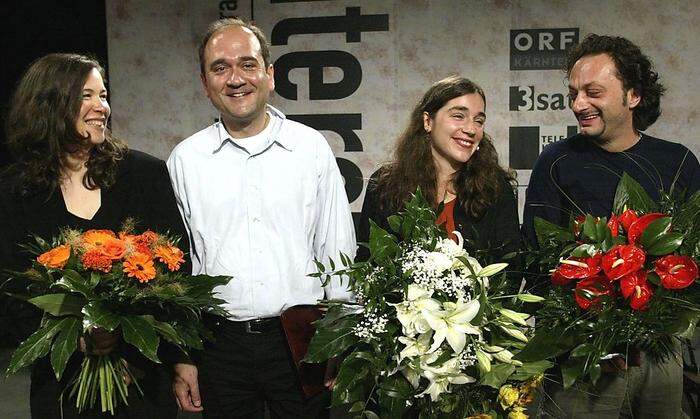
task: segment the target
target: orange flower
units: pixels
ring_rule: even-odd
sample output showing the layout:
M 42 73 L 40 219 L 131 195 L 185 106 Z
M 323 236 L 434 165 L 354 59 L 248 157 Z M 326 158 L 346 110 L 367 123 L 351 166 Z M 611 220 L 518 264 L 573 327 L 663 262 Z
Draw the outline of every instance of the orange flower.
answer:
M 99 247 L 96 247 L 85 252 L 82 257 L 82 262 L 85 268 L 88 269 L 98 270 L 106 273 L 110 272 L 112 266 L 112 262 L 111 258 L 103 253 Z
M 147 243 L 145 243 L 141 235 L 136 235 L 128 234 L 121 232 L 123 233 L 119 233 L 119 238 L 126 243 L 127 251 L 128 253 L 137 252 L 143 253 L 151 256 L 152 254 L 151 250 Z
M 142 283 L 148 282 L 155 277 L 156 273 L 153 261 L 149 255 L 136 252 L 127 257 L 123 265 L 123 270 L 130 277 L 134 277 Z
M 174 246 L 170 245 L 160 245 L 155 248 L 155 254 L 158 259 L 162 262 L 166 264 L 171 271 L 175 271 L 179 269 L 181 264 L 184 263 L 184 253 L 178 248 Z
M 141 241 L 149 246 L 155 243 L 159 238 L 158 234 L 150 230 L 146 231 L 140 235 L 140 239 Z
M 108 230 L 89 230 L 82 234 L 82 241 L 86 249 L 92 249 L 96 247 L 102 247 L 108 241 L 113 238 L 116 238 L 116 236 L 112 231 Z
M 37 261 L 44 266 L 48 268 L 56 268 L 60 269 L 64 267 L 70 256 L 71 247 L 67 244 L 64 244 L 48 251 L 42 254 L 37 257 Z
M 118 260 L 122 258 L 126 252 L 127 248 L 125 242 L 116 238 L 111 238 L 106 240 L 101 248 L 100 248 L 103 254 L 113 260 Z

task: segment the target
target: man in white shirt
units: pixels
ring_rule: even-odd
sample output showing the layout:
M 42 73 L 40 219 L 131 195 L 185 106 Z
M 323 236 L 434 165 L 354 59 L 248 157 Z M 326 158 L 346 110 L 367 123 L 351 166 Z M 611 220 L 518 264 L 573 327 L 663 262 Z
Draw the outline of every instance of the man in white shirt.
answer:
M 325 261 L 342 253 L 354 255 L 356 244 L 351 216 L 342 178 L 331 150 L 322 135 L 311 128 L 287 119 L 280 111 L 266 103 L 274 86 L 273 70 L 266 39 L 257 27 L 236 19 L 224 19 L 211 24 L 200 46 L 201 79 L 208 97 L 221 114 L 220 121 L 187 138 L 172 151 L 168 165 L 178 203 L 190 236 L 193 274 L 232 275 L 230 283 L 217 290 L 231 316 L 215 320 L 215 342 L 206 345 L 198 365 L 176 363 L 173 390 L 182 409 L 186 411 L 203 411 L 204 417 L 262 417 L 265 403 L 273 417 L 312 417 L 303 401 L 278 317 L 285 308 L 301 304 L 314 304 L 321 298 L 348 299 L 351 294 L 336 277 L 325 289 L 317 279 L 306 276 L 315 271 L 314 259 Z

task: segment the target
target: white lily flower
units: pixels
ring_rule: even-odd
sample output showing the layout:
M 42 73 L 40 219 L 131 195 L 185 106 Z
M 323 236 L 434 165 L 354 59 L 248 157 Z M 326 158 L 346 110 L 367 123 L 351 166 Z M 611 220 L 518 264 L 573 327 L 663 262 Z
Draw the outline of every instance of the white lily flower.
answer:
M 459 358 L 452 358 L 438 367 L 433 367 L 429 366 L 424 369 L 422 375 L 429 380 L 429 384 L 425 391 L 419 394 L 418 396 L 429 394 L 432 401 L 437 401 L 441 393 L 447 392 L 450 384 L 466 384 L 475 382 L 476 379 L 461 372 L 459 366 Z
M 432 345 L 429 352 L 435 351 L 442 343 L 446 339 L 455 353 L 460 353 L 463 349 L 466 343 L 466 334 L 480 335 L 481 331 L 476 327 L 469 323 L 478 313 L 480 305 L 478 300 L 472 300 L 466 303 L 459 301 L 452 303 L 448 302 L 443 304 L 446 310 L 435 311 L 423 310 L 422 314 L 430 326 L 435 332 Z
M 430 298 L 433 292 L 432 290 L 428 290 L 418 285 L 414 284 L 409 284 L 407 291 L 407 301 L 416 301 L 425 298 Z
M 407 293 L 407 300 L 401 303 L 393 305 L 397 311 L 397 318 L 402 325 L 404 335 L 411 337 L 417 334 L 422 334 L 431 330 L 429 325 L 421 314 L 422 310 L 440 310 L 440 303 L 436 300 L 430 298 L 432 291 L 411 283 L 408 288 Z
M 416 339 L 409 337 L 402 336 L 398 338 L 399 342 L 405 345 L 405 348 L 400 352 L 398 360 L 400 362 L 404 359 L 418 356 L 425 355 L 430 347 L 430 341 L 432 336 L 432 332 L 422 334 Z

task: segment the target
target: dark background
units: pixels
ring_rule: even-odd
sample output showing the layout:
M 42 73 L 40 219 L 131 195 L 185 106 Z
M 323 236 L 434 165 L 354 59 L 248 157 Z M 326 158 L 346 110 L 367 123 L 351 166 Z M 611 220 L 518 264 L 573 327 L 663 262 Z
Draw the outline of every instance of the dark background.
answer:
M 107 71 L 107 43 L 105 5 L 104 1 L 88 0 L 66 0 L 50 1 L 8 1 L 0 4 L 0 38 L 2 45 L 0 87 L 0 116 L 2 120 L 2 129 L 0 135 L 0 167 L 9 164 L 10 158 L 5 143 L 6 134 L 4 128 L 5 117 L 12 93 L 21 75 L 34 60 L 48 53 L 55 52 L 74 52 L 96 57 Z

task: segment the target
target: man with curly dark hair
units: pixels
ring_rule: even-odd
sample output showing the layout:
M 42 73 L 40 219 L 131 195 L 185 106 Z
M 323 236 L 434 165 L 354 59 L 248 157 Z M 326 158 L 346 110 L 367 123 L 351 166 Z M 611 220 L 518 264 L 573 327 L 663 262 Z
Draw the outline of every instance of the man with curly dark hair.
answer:
M 700 188 L 700 169 L 696 157 L 683 145 L 652 137 L 642 132 L 654 123 L 661 114 L 660 99 L 665 90 L 650 60 L 638 47 L 625 38 L 591 34 L 569 53 L 565 69 L 569 84 L 570 106 L 579 123 L 580 133 L 544 148 L 534 166 L 527 191 L 524 215 L 523 231 L 531 245 L 538 245 L 534 229 L 534 218 L 539 217 L 566 227 L 572 217 L 586 213 L 598 216 L 610 216 L 619 177 L 625 172 L 639 182 L 654 200 L 659 200 L 661 190 L 677 194 L 691 194 Z M 564 390 L 557 382 L 546 387 L 548 395 L 542 414 L 556 417 L 581 418 L 655 417 L 672 418 L 684 417 L 681 410 L 682 390 L 682 362 L 678 353 L 662 364 L 648 363 L 644 352 L 630 347 L 626 358 L 615 357 L 602 363 L 604 373 L 595 388 L 582 386 Z

